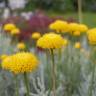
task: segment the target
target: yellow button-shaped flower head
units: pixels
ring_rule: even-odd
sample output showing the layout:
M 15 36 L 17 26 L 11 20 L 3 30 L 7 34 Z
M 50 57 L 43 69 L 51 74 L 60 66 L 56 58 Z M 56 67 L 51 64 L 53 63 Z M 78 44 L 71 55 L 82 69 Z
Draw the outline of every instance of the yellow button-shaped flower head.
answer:
M 44 35 L 39 39 L 38 38 L 37 45 L 37 46 L 45 49 L 47 48 L 48 49 L 52 49 L 61 48 L 64 44 L 64 39 L 61 37 L 62 36 L 54 33 L 47 33 Z
M 15 74 L 17 74 L 21 73 L 34 71 L 38 66 L 38 61 L 36 57 L 31 53 L 27 52 L 19 52 L 21 53 L 17 53 L 11 56 L 10 56 L 2 61 L 2 68 L 9 70 Z
M 79 24 L 79 31 L 82 32 L 87 32 L 88 31 L 88 27 L 84 24 Z
M 31 38 L 36 40 L 40 38 L 41 36 L 42 35 L 38 32 L 34 32 L 31 37 L 33 37 Z
M 26 45 L 22 42 L 21 42 L 17 44 L 17 48 L 20 49 L 25 49 L 26 47 Z
M 88 30 L 87 34 L 89 42 L 91 45 L 96 45 L 96 28 L 94 28 L 89 30 Z
M 13 24 L 11 23 L 7 23 L 9 24 L 5 24 L 3 28 L 5 30 L 3 31 L 8 31 L 9 32 L 17 27 Z
M 81 47 L 81 46 L 80 42 L 76 42 L 74 46 L 76 49 L 80 49 Z
M 51 30 L 55 30 L 57 32 L 68 32 L 68 23 L 66 21 L 60 20 L 56 20 L 56 21 L 50 24 L 49 27 Z
M 20 33 L 20 29 L 19 28 L 15 28 L 11 30 L 11 35 L 19 35 Z
M 69 26 L 69 30 L 72 32 L 78 31 L 79 29 L 79 24 L 77 23 L 70 23 Z

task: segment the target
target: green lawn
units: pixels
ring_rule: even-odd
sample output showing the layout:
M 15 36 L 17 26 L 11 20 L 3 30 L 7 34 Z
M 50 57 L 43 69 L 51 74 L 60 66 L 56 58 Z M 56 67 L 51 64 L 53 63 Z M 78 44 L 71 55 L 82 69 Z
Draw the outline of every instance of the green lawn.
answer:
M 83 23 L 87 24 L 89 27 L 96 27 L 96 13 L 92 13 L 86 12 L 87 13 L 83 13 Z M 52 16 L 62 16 L 66 19 L 70 18 L 71 17 L 76 19 L 77 21 L 78 19 L 78 14 L 76 13 L 64 13 L 66 14 L 58 13 L 51 12 L 47 13 L 51 15 L 50 16 L 54 17 Z

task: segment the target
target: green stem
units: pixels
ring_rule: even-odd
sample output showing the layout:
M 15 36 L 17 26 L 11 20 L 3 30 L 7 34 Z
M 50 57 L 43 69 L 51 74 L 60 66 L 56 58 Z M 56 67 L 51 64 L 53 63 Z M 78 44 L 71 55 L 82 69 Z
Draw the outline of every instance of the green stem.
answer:
M 17 75 L 14 76 L 15 80 L 15 96 L 19 96 L 19 91 L 18 84 L 18 80 Z
M 62 63 L 61 62 L 62 54 L 62 49 L 61 48 L 57 51 L 59 51 L 59 57 L 58 64 Z
M 93 94 L 92 90 L 93 91 L 94 82 L 95 72 L 95 65 L 94 63 L 92 70 L 92 76 L 91 81 L 88 92 L 89 92 L 88 95 L 88 96 L 92 96 Z
M 51 49 L 51 53 L 52 63 L 51 69 L 52 75 L 52 84 L 53 96 L 56 96 L 56 72 L 55 74 L 56 69 L 54 57 L 54 53 L 53 49 Z
M 48 52 L 46 50 L 46 63 L 48 66 Z
M 30 96 L 30 91 L 29 82 L 27 74 L 28 73 L 24 73 L 24 81 L 26 88 L 27 91 L 26 96 Z
M 78 0 L 78 15 L 79 23 L 82 23 L 82 0 Z

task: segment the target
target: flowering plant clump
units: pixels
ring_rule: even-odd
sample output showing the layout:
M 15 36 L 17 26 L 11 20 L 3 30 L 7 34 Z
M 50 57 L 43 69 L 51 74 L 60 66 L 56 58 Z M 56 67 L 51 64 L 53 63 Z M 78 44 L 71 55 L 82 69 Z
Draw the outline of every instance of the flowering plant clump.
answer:
M 14 73 L 14 74 L 18 74 L 21 73 L 34 71 L 38 66 L 38 61 L 36 57 L 31 53 L 27 52 L 19 52 L 21 53 L 17 53 L 13 55 L 9 56 L 2 61 L 2 68 L 5 69 L 6 69 Z
M 11 96 L 11 90 L 4 90 L 11 87 L 13 89 L 12 96 L 16 95 L 17 96 L 32 96 L 65 96 L 96 96 L 95 88 L 96 82 L 95 78 L 96 74 L 96 42 L 96 28 L 88 29 L 90 28 L 86 25 L 82 23 L 74 22 L 67 22 L 66 20 L 60 19 L 55 19 L 53 20 L 52 18 L 48 17 L 41 13 L 33 13 L 35 14 L 31 14 L 31 16 L 26 19 L 17 17 L 16 18 L 15 20 L 11 18 L 10 21 L 5 24 L 3 24 L 3 30 L 5 33 L 4 35 L 1 31 L 0 36 L 0 55 L 1 53 L 0 58 L 1 68 L 0 72 L 2 80 L 0 79 L 1 84 L 2 86 L 0 87 L 2 90 L 0 92 L 0 96 L 6 96 L 7 94 Z M 14 82 L 16 89 L 14 93 L 13 83 L 9 82 L 5 87 L 3 82 L 7 81 L 6 77 L 13 79 L 14 76 Z M 14 74 L 11 75 L 11 77 L 7 71 L 9 71 Z M 40 66 L 38 60 L 36 56 L 40 59 Z M 25 84 L 25 87 L 22 83 L 22 78 Z M 34 72 L 37 68 L 38 67 L 39 67 L 36 73 Z M 12 46 L 12 41 L 15 41 Z M 32 54 L 33 51 L 36 55 Z M 6 54 L 10 54 L 11 55 L 6 55 Z M 4 89 L 1 88 L 4 86 Z M 7 47 L 11 47 L 10 49 Z M 20 83 L 19 85 L 19 81 L 20 79 Z M 24 90 L 22 90 L 23 88 L 24 86 Z M 4 39 L 7 38 L 6 40 Z M 38 52 L 41 51 L 43 52 Z

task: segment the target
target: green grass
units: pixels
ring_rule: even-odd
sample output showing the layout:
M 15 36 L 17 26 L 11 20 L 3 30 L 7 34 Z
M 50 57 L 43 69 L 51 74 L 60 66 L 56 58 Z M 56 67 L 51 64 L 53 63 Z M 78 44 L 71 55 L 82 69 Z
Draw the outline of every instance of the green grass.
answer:
M 96 27 L 96 13 L 86 12 L 84 12 L 83 15 L 83 23 L 88 25 L 90 27 Z M 70 18 L 74 18 L 74 19 L 78 20 L 78 13 L 59 13 L 50 12 L 46 13 L 51 15 L 50 16 L 54 17 L 52 16 L 62 16 L 66 19 Z

